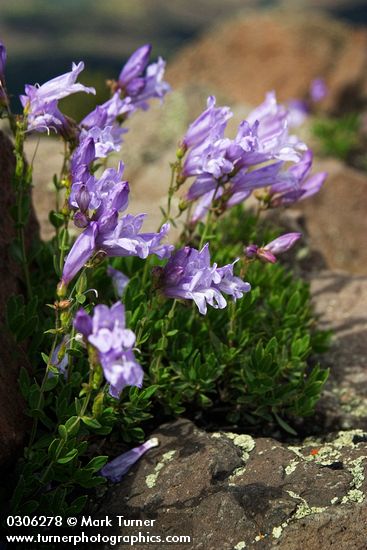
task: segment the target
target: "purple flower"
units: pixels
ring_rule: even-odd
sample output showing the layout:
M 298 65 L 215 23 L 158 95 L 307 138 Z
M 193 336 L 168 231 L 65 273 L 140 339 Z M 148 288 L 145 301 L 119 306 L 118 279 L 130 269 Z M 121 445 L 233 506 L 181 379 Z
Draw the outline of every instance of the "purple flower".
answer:
M 107 270 L 107 274 L 111 277 L 115 291 L 118 297 L 121 298 L 126 287 L 130 279 L 120 271 L 115 269 L 111 266 L 108 266 Z
M 82 147 L 83 141 L 92 139 L 95 147 L 95 158 L 106 158 L 110 153 L 120 151 L 122 140 L 122 134 L 127 132 L 127 129 L 120 128 L 116 123 L 112 125 L 101 128 L 97 126 L 93 126 L 91 129 L 87 130 L 82 129 L 80 136 L 80 145 Z
M 309 176 L 311 170 L 313 159 L 313 153 L 309 149 L 304 155 L 300 162 L 290 167 L 280 180 L 270 187 L 269 193 L 270 197 L 269 207 L 288 206 L 298 201 L 303 200 L 317 193 L 321 188 L 327 176 L 327 172 L 322 172 Z
M 98 106 L 82 120 L 80 124 L 82 128 L 89 130 L 96 126 L 101 129 L 107 126 L 113 125 L 116 121 L 117 117 L 127 116 L 135 109 L 130 97 L 122 98 L 120 91 L 116 91 L 111 98 L 104 103 Z
M 119 170 L 106 169 L 99 180 L 91 175 L 85 183 L 81 182 L 73 185 L 69 201 L 72 207 L 80 209 L 80 201 L 85 206 L 84 198 L 88 197 L 89 201 L 88 207 L 92 214 L 85 210 L 77 218 L 77 226 L 86 228 L 77 238 L 65 261 L 62 278 L 66 285 L 79 271 L 88 260 L 97 252 L 102 252 L 110 257 L 121 256 L 137 256 L 144 259 L 150 254 L 154 254 L 161 258 L 168 258 L 174 246 L 161 244 L 162 239 L 166 236 L 169 230 L 169 224 L 164 224 L 158 233 L 139 233 L 145 217 L 144 213 L 136 216 L 128 214 L 119 219 L 119 213 L 125 210 L 128 204 L 129 187 L 127 181 L 121 181 L 124 164 L 120 163 Z
M 98 305 L 94 308 L 93 317 L 87 314 L 85 310 L 81 308 L 77 313 L 74 320 L 74 328 L 83 335 L 87 342 L 93 346 L 98 352 L 100 362 L 106 379 L 110 385 L 110 392 L 111 396 L 118 398 L 123 388 L 127 385 L 141 387 L 143 380 L 143 371 L 140 365 L 136 361 L 132 349 L 135 343 L 135 334 L 129 329 L 125 328 L 125 312 L 124 307 L 119 301 L 110 308 L 105 305 Z
M 152 98 L 158 98 L 162 99 L 167 92 L 170 91 L 170 86 L 163 80 L 165 69 L 165 63 L 162 58 L 158 58 L 157 62 L 148 65 L 151 50 L 151 46 L 148 44 L 141 47 L 133 53 L 121 71 L 119 77 L 117 84 L 118 88 L 122 90 L 125 96 L 129 97 L 135 108 L 147 109 L 149 105 L 147 101 Z
M 267 158 L 275 158 L 280 160 L 298 162 L 301 157 L 301 153 L 307 149 L 306 145 L 293 135 L 289 135 L 289 112 L 284 106 L 277 103 L 276 97 L 274 92 L 269 92 L 266 96 L 265 101 L 251 112 L 247 117 L 247 122 L 251 125 L 258 123 L 257 134 L 259 147 L 259 151 L 270 156 Z
M 81 141 L 78 146 L 75 150 L 72 156 L 71 161 L 71 175 L 73 184 L 79 182 L 85 182 L 89 178 L 90 174 L 90 165 L 96 158 L 94 141 L 92 137 L 90 137 Z
M 137 49 L 130 57 L 124 66 L 120 73 L 118 80 L 119 87 L 126 90 L 127 95 L 130 95 L 130 89 L 133 95 L 138 91 L 140 91 L 144 86 L 144 80 L 141 76 L 148 64 L 152 48 L 151 44 L 146 44 Z
M 326 97 L 328 93 L 328 89 L 324 79 L 320 78 L 315 78 L 311 83 L 310 90 L 310 94 L 312 101 L 316 103 L 321 101 Z
M 222 136 L 227 124 L 227 122 L 233 115 L 233 114 L 228 107 L 215 107 L 216 99 L 214 96 L 210 96 L 207 101 L 207 108 L 189 127 L 183 139 L 183 147 L 187 149 L 199 145 L 205 140 L 213 136 L 217 137 Z
M 277 260 L 277 255 L 285 252 L 292 248 L 298 239 L 302 236 L 301 233 L 294 232 L 294 233 L 285 234 L 277 238 L 266 245 L 262 247 L 259 247 L 253 243 L 245 248 L 245 255 L 250 258 L 257 258 L 269 263 L 275 263 Z
M 228 294 L 235 300 L 242 297 L 244 292 L 250 291 L 250 285 L 237 277 L 233 276 L 233 263 L 218 269 L 216 264 L 210 265 L 209 245 L 207 244 L 199 251 L 188 246 L 179 250 L 171 257 L 166 265 L 159 273 L 159 285 L 166 297 L 194 300 L 201 314 L 207 314 L 207 303 L 215 308 L 225 308 L 227 303 L 221 292 Z
M 84 68 L 84 63 L 80 62 L 77 66 L 74 62 L 71 71 L 63 75 L 57 77 L 40 86 L 25 85 L 25 95 L 20 96 L 21 103 L 27 116 L 29 131 L 48 131 L 51 129 L 59 131 L 68 124 L 66 119 L 59 110 L 57 106 L 58 100 L 77 92 L 95 93 L 94 88 L 87 87 L 77 82 L 76 81 L 80 73 Z
M 134 463 L 138 461 L 142 455 L 150 449 L 159 445 L 159 442 L 157 438 L 152 438 L 144 443 L 122 454 L 106 464 L 99 473 L 104 477 L 113 482 L 119 482 L 123 476 L 127 473 Z

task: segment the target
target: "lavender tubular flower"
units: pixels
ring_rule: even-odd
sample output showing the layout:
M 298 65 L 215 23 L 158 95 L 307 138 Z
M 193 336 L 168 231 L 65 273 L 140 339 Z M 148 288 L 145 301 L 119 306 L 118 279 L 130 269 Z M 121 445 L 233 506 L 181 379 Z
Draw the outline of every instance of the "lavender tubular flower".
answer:
M 85 184 L 81 183 L 73 185 L 70 197 L 70 205 L 75 208 L 80 208 L 80 202 L 88 193 L 89 203 L 88 207 L 94 212 L 90 220 L 87 212 L 83 212 L 77 216 L 78 227 L 88 226 L 76 240 L 66 259 L 63 270 L 62 281 L 67 285 L 88 260 L 96 253 L 102 251 L 108 256 L 137 256 L 144 259 L 150 254 L 155 254 L 161 258 L 168 258 L 174 246 L 161 244 L 162 239 L 167 235 L 170 228 L 169 224 L 164 224 L 158 233 L 139 233 L 146 215 L 133 216 L 128 214 L 119 219 L 119 213 L 125 210 L 128 204 L 129 187 L 127 181 L 121 181 L 124 165 L 120 163 L 118 171 L 110 169 L 105 170 L 100 179 L 96 180 L 94 176 L 90 176 Z
M 159 445 L 159 442 L 157 438 L 152 438 L 144 443 L 122 454 L 106 464 L 99 473 L 110 481 L 115 483 L 120 481 L 121 479 L 140 458 L 150 449 Z
M 275 263 L 277 260 L 277 255 L 278 255 L 287 251 L 295 244 L 302 235 L 296 232 L 285 234 L 275 239 L 263 247 L 259 247 L 253 243 L 245 248 L 245 255 L 249 258 L 257 258 L 265 262 L 270 263 Z
M 59 76 L 47 82 L 41 86 L 36 86 L 26 85 L 25 90 L 25 95 L 20 96 L 21 102 L 27 115 L 28 125 L 28 131 L 32 130 L 40 132 L 51 129 L 58 131 L 67 126 L 66 119 L 59 110 L 57 106 L 57 101 L 76 92 L 95 93 L 95 89 L 76 82 L 80 73 L 84 68 L 84 62 L 78 64 L 73 63 L 72 70 L 68 73 Z
M 110 308 L 104 305 L 97 305 L 94 309 L 93 317 L 87 314 L 84 309 L 80 309 L 77 313 L 74 320 L 74 328 L 83 335 L 87 342 L 93 346 L 98 352 L 100 362 L 106 379 L 110 385 L 110 393 L 112 397 L 118 398 L 123 388 L 129 385 L 141 387 L 143 379 L 143 371 L 140 365 L 136 361 L 132 349 L 135 343 L 135 334 L 130 330 L 125 328 L 125 312 L 124 307 L 119 301 Z
M 228 120 L 233 116 L 233 114 L 228 107 L 215 107 L 216 99 L 214 96 L 210 96 L 207 101 L 207 108 L 189 127 L 183 139 L 182 144 L 185 149 L 195 147 L 212 135 L 222 136 Z
M 148 64 L 152 48 L 151 44 L 146 44 L 137 49 L 130 57 L 126 63 L 121 71 L 118 79 L 118 83 L 121 88 L 125 88 L 128 94 L 129 92 L 129 84 L 133 82 L 137 78 L 141 75 L 146 68 Z
M 304 155 L 300 162 L 292 166 L 279 182 L 275 182 L 270 188 L 269 192 L 270 198 L 269 207 L 287 206 L 311 196 L 320 190 L 327 176 L 326 172 L 318 173 L 312 176 L 308 176 L 312 168 L 313 154 L 309 149 Z
M 162 58 L 158 58 L 157 62 L 148 65 L 151 50 L 151 46 L 148 44 L 141 47 L 135 52 L 131 56 L 121 71 L 118 79 L 117 86 L 130 100 L 135 107 L 145 110 L 149 108 L 148 100 L 154 98 L 158 98 L 162 99 L 166 93 L 170 91 L 170 87 L 168 83 L 163 80 L 165 69 L 165 62 Z
M 234 300 L 243 296 L 243 293 L 250 291 L 250 285 L 237 277 L 233 277 L 233 263 L 218 269 L 216 264 L 210 265 L 209 245 L 205 244 L 201 251 L 186 246 L 175 253 L 161 271 L 159 277 L 159 284 L 164 294 L 168 297 L 182 299 L 192 299 L 198 307 L 200 313 L 206 315 L 208 304 L 215 308 L 223 309 L 227 303 L 221 292 L 231 295 Z
M 289 113 L 285 107 L 277 104 L 276 96 L 274 92 L 269 92 L 266 96 L 265 101 L 248 115 L 247 120 L 250 125 L 254 124 L 258 121 L 258 129 L 257 134 L 260 151 L 269 155 L 269 158 L 275 158 L 286 161 L 298 162 L 301 157 L 301 153 L 307 149 L 306 145 L 293 135 L 289 135 L 288 129 L 289 125 L 288 117 Z

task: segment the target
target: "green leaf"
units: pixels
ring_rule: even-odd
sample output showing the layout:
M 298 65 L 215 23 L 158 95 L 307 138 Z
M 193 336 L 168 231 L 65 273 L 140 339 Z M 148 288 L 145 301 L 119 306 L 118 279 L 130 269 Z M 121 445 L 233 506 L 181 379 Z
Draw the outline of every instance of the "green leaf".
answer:
M 74 459 L 78 454 L 78 450 L 77 449 L 73 449 L 67 453 L 64 457 L 57 459 L 57 463 L 61 464 L 65 464 L 68 463 Z
M 87 469 L 91 469 L 95 472 L 99 471 L 107 462 L 109 457 L 107 456 L 97 456 L 99 457 L 95 457 L 92 459 L 90 461 L 86 466 Z
M 297 432 L 283 419 L 276 413 L 274 411 L 274 416 L 280 427 L 288 433 L 294 436 L 297 436 Z
M 102 426 L 98 420 L 97 419 L 86 416 L 83 416 L 81 419 L 85 425 L 89 427 L 89 428 L 96 429 L 101 427 Z
M 59 425 L 58 427 L 58 431 L 61 438 L 66 440 L 68 437 L 68 433 L 66 427 L 63 425 Z
M 59 374 L 53 374 L 52 376 L 48 377 L 46 381 L 44 386 L 44 390 L 45 392 L 53 390 L 57 385 L 59 380 Z

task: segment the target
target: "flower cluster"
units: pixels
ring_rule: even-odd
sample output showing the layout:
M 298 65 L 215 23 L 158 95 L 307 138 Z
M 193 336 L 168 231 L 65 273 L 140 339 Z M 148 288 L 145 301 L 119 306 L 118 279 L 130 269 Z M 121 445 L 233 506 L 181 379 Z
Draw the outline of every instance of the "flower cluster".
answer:
M 77 64 L 73 63 L 71 71 L 55 78 L 47 82 L 41 86 L 35 85 L 26 85 L 25 90 L 25 94 L 20 96 L 21 103 L 27 116 L 27 130 L 41 132 L 53 130 L 59 132 L 67 133 L 70 127 L 70 123 L 64 115 L 59 111 L 58 104 L 59 100 L 77 92 L 82 92 L 95 94 L 95 89 L 76 82 L 79 75 L 84 68 L 84 63 L 81 62 Z
M 137 363 L 132 349 L 135 343 L 135 334 L 130 330 L 125 327 L 125 312 L 124 307 L 119 301 L 110 308 L 105 305 L 97 305 L 94 309 L 93 317 L 86 313 L 85 309 L 80 309 L 77 313 L 74 320 L 74 326 L 77 331 L 82 334 L 88 344 L 93 346 L 98 352 L 99 360 L 103 370 L 104 375 L 110 386 L 110 392 L 111 396 L 118 398 L 123 388 L 128 385 L 142 387 L 143 373 L 141 366 Z
M 94 175 L 90 175 L 83 181 L 73 184 L 70 199 L 71 206 L 77 210 L 74 219 L 77 226 L 85 229 L 76 240 L 65 261 L 62 278 L 63 283 L 67 285 L 93 255 L 100 252 L 108 256 L 137 256 L 144 259 L 150 254 L 155 254 L 161 258 L 168 257 L 173 249 L 173 245 L 162 245 L 161 240 L 167 235 L 169 228 L 169 223 L 164 224 L 158 233 L 139 233 L 146 214 L 134 215 L 129 214 L 119 217 L 120 213 L 124 211 L 128 205 L 129 186 L 127 182 L 122 180 L 124 165 L 120 163 L 118 170 L 111 168 L 104 171 L 101 178 L 97 179 Z
M 158 275 L 158 285 L 166 296 L 172 298 L 193 300 L 197 306 L 201 314 L 207 314 L 207 304 L 215 308 L 224 309 L 227 303 L 222 293 L 229 295 L 235 300 L 251 289 L 250 284 L 233 275 L 234 262 L 219 268 L 215 263 L 211 266 L 210 261 L 209 245 L 207 244 L 199 251 L 187 246 L 173 254 L 163 269 L 159 268 L 155 271 Z
M 182 141 L 180 154 L 184 159 L 178 178 L 180 184 L 189 177 L 195 178 L 186 195 L 187 201 L 195 201 L 200 198 L 191 221 L 195 222 L 204 216 L 215 199 L 220 199 L 222 209 L 226 209 L 247 199 L 254 190 L 266 187 L 266 197 L 277 196 L 276 200 L 268 201 L 267 206 L 273 207 L 284 203 L 278 201 L 278 195 L 288 194 L 286 200 L 297 200 L 318 192 L 327 174 L 322 174 L 311 180 L 306 180 L 312 163 L 312 154 L 303 142 L 290 132 L 290 111 L 282 105 L 278 105 L 274 92 L 267 94 L 265 101 L 248 115 L 247 119 L 240 123 L 237 134 L 233 140 L 224 136 L 227 123 L 232 114 L 228 107 L 216 107 L 214 96 L 208 99 L 207 109 L 192 123 Z

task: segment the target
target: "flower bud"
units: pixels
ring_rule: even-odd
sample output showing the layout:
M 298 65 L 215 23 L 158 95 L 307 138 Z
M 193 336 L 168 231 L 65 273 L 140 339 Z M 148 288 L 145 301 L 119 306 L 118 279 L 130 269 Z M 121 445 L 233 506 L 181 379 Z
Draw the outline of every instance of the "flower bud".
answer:
M 79 228 L 84 228 L 88 226 L 88 218 L 82 212 L 78 211 L 74 216 L 74 224 Z
M 57 288 L 57 295 L 59 298 L 63 298 L 66 296 L 67 292 L 67 284 L 62 280 L 58 283 Z
M 76 195 L 76 201 L 80 209 L 83 213 L 87 211 L 90 201 L 90 195 L 85 185 L 82 185 Z
M 245 255 L 249 258 L 252 258 L 256 256 L 259 247 L 257 245 L 253 244 L 246 246 L 244 250 Z

